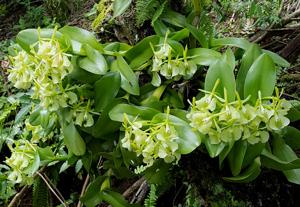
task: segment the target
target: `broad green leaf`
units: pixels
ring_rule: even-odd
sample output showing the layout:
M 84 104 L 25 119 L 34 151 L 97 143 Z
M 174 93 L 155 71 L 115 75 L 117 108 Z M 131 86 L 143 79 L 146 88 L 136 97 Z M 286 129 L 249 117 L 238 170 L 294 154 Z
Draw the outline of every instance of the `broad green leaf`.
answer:
M 201 144 L 202 136 L 203 135 L 201 135 L 191 128 L 189 124 L 183 120 L 175 116 L 162 113 L 158 113 L 160 114 L 155 115 L 152 120 L 155 123 L 160 123 L 167 119 L 169 119 L 171 124 L 175 129 L 178 134 L 179 139 L 177 140 L 179 147 L 180 153 L 182 154 L 186 154 L 190 153 L 194 150 Z
M 236 142 L 235 143 L 232 149 L 228 155 L 228 159 L 230 168 L 233 176 L 237 176 L 241 172 L 242 168 L 242 166 L 247 149 L 247 141 L 241 140 L 240 140 Z
M 232 50 L 229 48 L 228 48 L 225 53 L 226 58 L 226 62 L 230 65 L 231 70 L 234 71 L 235 67 L 235 57 Z
M 166 10 L 161 16 L 161 19 L 166 22 L 175 26 L 180 27 L 185 27 L 187 23 L 186 24 L 186 20 L 185 16 L 181 14 L 170 9 Z
M 167 32 L 169 31 L 169 29 L 162 21 L 158 19 L 158 20 L 153 23 L 152 26 L 155 32 L 155 34 L 159 35 L 157 36 L 165 37 Z
M 150 44 L 152 44 L 154 46 L 158 44 L 160 39 L 160 37 L 156 35 L 152 36 L 150 36 L 145 38 L 125 53 L 125 58 L 129 63 L 130 67 L 134 70 L 138 69 L 138 68 L 152 58 L 153 54 L 152 48 L 151 48 Z
M 232 177 L 224 177 L 223 179 L 230 182 L 245 183 L 251 182 L 252 181 L 259 175 L 261 171 L 260 167 L 261 165 L 260 159 L 258 156 L 253 162 L 243 173 L 238 176 Z
M 96 111 L 101 112 L 106 106 L 112 102 L 112 101 L 116 96 L 117 95 L 120 88 L 121 80 L 120 74 L 116 72 L 111 72 L 104 75 L 100 80 L 96 81 L 94 86 L 95 90 L 95 107 Z
M 285 129 L 284 127 L 284 139 L 287 144 L 293 149 L 295 150 L 300 149 L 300 130 L 297 129 L 297 128 L 289 126 L 288 125 Z
M 122 103 L 124 101 L 121 99 L 114 99 L 116 100 L 112 100 L 103 110 L 100 116 L 97 121 L 93 126 L 91 130 L 93 137 L 97 138 L 101 138 L 106 139 L 106 136 L 111 139 L 109 135 L 117 131 L 120 127 L 120 123 L 115 121 L 112 121 L 109 116 L 109 113 L 111 109 L 117 105 Z
M 40 166 L 41 162 L 40 160 L 39 153 L 36 151 L 34 155 L 33 161 L 28 167 L 23 170 L 24 173 L 30 175 L 28 176 L 33 176 L 38 170 Z
M 212 38 L 211 45 L 209 46 L 213 47 L 228 46 L 232 46 L 244 49 L 245 50 L 247 50 L 249 48 L 251 43 L 247 40 L 242 38 L 238 38 L 226 37 L 227 38 L 213 39 Z
M 17 123 L 24 119 L 25 119 L 25 117 L 30 111 L 32 107 L 32 106 L 31 104 L 27 104 L 23 106 L 22 106 L 21 110 L 18 112 L 15 118 L 15 123 Z
M 291 64 L 279 55 L 273 52 L 266 50 L 261 50 L 265 53 L 269 55 L 272 59 L 274 63 L 282 67 L 289 67 L 290 65 Z
M 39 40 L 39 37 L 51 39 L 53 35 L 54 31 L 54 29 L 39 29 L 41 30 L 35 29 L 28 29 L 20 31 L 16 37 L 16 40 L 17 42 L 25 51 L 30 52 L 31 46 Z M 60 43 L 65 44 L 65 41 L 63 35 L 59 31 L 55 31 L 55 38 L 59 40 Z
M 207 91 L 211 91 L 214 87 L 218 79 L 220 82 L 216 90 L 216 91 L 220 96 L 224 97 L 224 89 L 226 89 L 228 101 L 231 102 L 235 100 L 235 90 L 236 88 L 235 83 L 235 79 L 233 71 L 230 65 L 227 60 L 227 54 L 225 53 L 221 59 L 214 63 L 210 65 L 209 70 L 208 68 L 207 74 L 205 80 L 205 90 Z
M 200 43 L 203 48 L 208 48 L 209 44 L 208 45 L 208 41 L 205 35 L 198 29 L 194 26 L 189 24 L 185 25 L 187 26 L 187 28 L 191 33 L 196 40 Z
M 129 207 L 131 206 L 125 199 L 122 195 L 116 192 L 107 189 L 101 192 L 101 198 L 112 206 L 115 207 Z
M 42 109 L 39 107 L 33 111 L 30 115 L 29 118 L 29 122 L 32 126 L 36 126 L 40 125 L 40 113 Z
M 273 153 L 279 158 L 285 161 L 290 161 L 299 160 L 299 159 L 294 151 L 287 145 L 285 143 L 283 139 L 279 137 L 275 137 L 275 138 L 273 141 Z M 283 172 L 286 177 L 288 181 L 296 184 L 300 184 L 300 166 L 296 169 L 283 171 Z
M 157 114 L 161 112 L 159 111 L 149 107 L 138 106 L 126 104 L 120 104 L 116 106 L 109 112 L 109 117 L 113 120 L 115 121 L 122 122 L 124 121 L 124 114 L 126 114 L 129 119 L 132 120 L 136 118 L 136 117 L 147 120 L 150 120 Z
M 169 38 L 176 41 L 180 41 L 189 37 L 189 33 L 190 33 L 188 29 L 184 28 L 185 29 L 182 29 L 173 33 L 169 35 Z
M 102 184 L 106 178 L 105 176 L 99 176 L 93 181 L 89 184 L 84 195 L 79 199 L 88 207 L 94 207 L 101 203 L 102 201 L 101 193 L 100 189 Z
M 221 169 L 224 161 L 226 157 L 227 157 L 231 150 L 234 145 L 234 141 L 232 141 L 227 144 L 219 155 L 219 169 Z
M 88 45 L 84 45 L 83 47 L 86 52 L 87 57 L 80 58 L 78 62 L 78 65 L 82 68 L 91 73 L 101 75 L 105 74 L 107 72 L 108 68 L 106 61 L 102 54 L 100 52 Z
M 243 162 L 242 168 L 246 167 L 251 164 L 256 157 L 260 156 L 262 152 L 265 147 L 266 144 L 265 143 L 249 144 L 248 142 L 247 152 L 246 150 L 245 156 Z
M 79 68 L 78 61 L 80 58 L 76 57 L 78 56 L 73 56 L 71 60 L 71 61 L 73 68 L 72 72 L 69 75 L 71 78 L 76 80 L 80 82 L 87 83 L 93 83 L 101 77 L 101 75 L 94 74 L 89 72 L 85 70 L 80 67 Z
M 241 65 L 238 72 L 236 81 L 237 85 L 237 90 L 239 94 L 242 99 L 246 98 L 248 97 L 244 97 L 244 85 L 247 73 L 254 62 L 260 55 L 261 54 L 261 50 L 258 45 L 254 44 L 251 44 L 251 45 L 246 51 L 241 61 Z
M 208 66 L 214 63 L 219 60 L 222 56 L 219 52 L 210 49 L 202 48 L 196 48 L 188 50 L 188 58 L 196 64 L 199 65 L 203 65 Z
M 300 168 L 300 159 L 295 157 L 296 158 L 291 160 L 293 161 L 287 161 L 280 158 L 274 154 L 273 154 L 269 151 L 265 149 L 264 149 L 261 154 L 262 165 L 265 167 L 281 171 L 288 170 L 290 170 Z M 286 145 L 285 147 L 288 145 L 285 144 L 283 145 Z
M 135 74 L 127 63 L 122 56 L 117 56 L 117 60 L 116 60 L 112 63 L 111 70 L 120 72 L 121 78 L 121 88 L 128 92 L 129 93 L 135 95 L 139 95 L 140 91 L 139 86 L 138 79 Z
M 132 48 L 133 47 L 125 43 L 119 42 L 111 42 L 113 43 L 108 43 L 104 45 L 104 54 L 113 55 L 118 56 L 116 55 L 121 55 L 125 54 L 128 50 Z
M 248 97 L 250 94 L 250 100 L 254 103 L 256 102 L 258 95 L 258 93 L 260 90 L 262 97 L 271 96 L 274 90 L 276 81 L 276 69 L 274 64 L 272 60 L 268 55 L 264 54 L 261 54 L 255 61 L 250 68 L 246 76 L 245 82 L 244 85 L 244 97 Z
M 86 44 L 92 47 L 97 50 L 101 51 L 102 52 L 103 51 L 103 47 L 102 46 L 97 40 L 93 34 L 88 31 L 77 27 L 71 26 L 64 26 L 64 27 L 59 30 L 59 31 L 69 39 L 71 46 L 72 50 L 75 54 L 84 55 L 86 54 L 83 48 L 83 45 Z
M 183 54 L 184 48 L 180 42 L 179 44 L 179 42 L 168 38 L 167 41 L 168 45 L 169 44 L 176 55 L 176 58 L 179 54 Z M 164 38 L 161 38 L 161 42 L 165 41 L 164 40 Z
M 113 17 L 111 18 L 115 18 L 119 16 L 125 12 L 129 7 L 132 1 L 133 0 L 114 0 L 113 3 Z
M 73 122 L 72 122 L 67 126 L 63 127 L 63 129 L 64 141 L 68 149 L 74 154 L 78 156 L 83 155 L 85 154 L 86 150 L 86 145 L 84 141 L 78 132 Z
M 204 143 L 208 152 L 210 157 L 213 158 L 214 158 L 221 154 L 224 149 L 226 145 L 222 142 L 218 144 L 211 144 L 210 140 L 209 142 L 209 138 L 207 135 L 204 139 Z

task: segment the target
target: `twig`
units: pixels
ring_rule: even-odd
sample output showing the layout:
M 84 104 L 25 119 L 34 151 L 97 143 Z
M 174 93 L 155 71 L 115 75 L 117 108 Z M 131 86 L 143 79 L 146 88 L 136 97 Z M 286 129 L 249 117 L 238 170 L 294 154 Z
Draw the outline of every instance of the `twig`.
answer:
M 65 202 L 65 200 L 63 196 L 57 188 L 48 177 L 45 173 L 43 175 L 48 182 L 57 193 L 64 202 Z
M 122 195 L 124 195 L 122 196 L 126 198 L 128 197 L 137 189 L 142 185 L 145 180 L 145 178 L 143 177 L 141 178 L 134 183 L 125 191 L 124 192 Z
M 46 178 L 39 172 L 37 172 L 37 175 L 40 176 L 50 190 L 60 202 L 64 207 L 67 207 L 66 203 L 62 200 L 52 187 L 48 182 Z
M 86 190 L 87 186 L 89 182 L 90 177 L 88 173 L 87 175 L 83 185 L 80 196 L 81 198 L 83 196 Z M 82 207 L 83 206 L 80 200 L 79 199 L 77 206 L 78 207 Z
M 300 9 L 297 9 L 297 10 L 290 14 L 284 17 L 283 16 L 282 23 L 285 24 L 286 24 L 292 21 L 293 19 L 294 18 L 300 15 Z
M 148 185 L 146 181 L 146 179 L 141 185 L 139 189 L 137 191 L 133 198 L 132 198 L 130 203 L 132 204 L 136 201 L 140 201 L 139 202 L 143 199 L 144 196 L 145 198 L 145 195 L 148 189 Z
M 16 203 L 24 197 L 24 193 L 25 195 L 29 188 L 27 185 L 23 187 L 20 192 L 17 193 L 11 201 L 8 206 L 8 207 L 12 207 L 16 206 Z

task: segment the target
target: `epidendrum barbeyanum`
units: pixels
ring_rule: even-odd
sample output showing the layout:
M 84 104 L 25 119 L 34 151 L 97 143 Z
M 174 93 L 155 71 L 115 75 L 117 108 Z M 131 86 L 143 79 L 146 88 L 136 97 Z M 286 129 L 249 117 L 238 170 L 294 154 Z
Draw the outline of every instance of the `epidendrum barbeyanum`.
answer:
M 296 110 L 295 101 L 284 100 L 281 90 L 276 88 L 276 72 L 279 68 L 289 66 L 286 61 L 274 53 L 262 49 L 257 45 L 240 38 L 208 39 L 193 26 L 184 22 L 179 15 L 175 22 L 167 22 L 181 28 L 179 31 L 172 29 L 147 37 L 133 46 L 118 42 L 100 44 L 90 32 L 76 27 L 66 26 L 60 29 L 30 29 L 22 31 L 16 37 L 17 44 L 10 48 L 12 67 L 9 71 L 9 80 L 24 93 L 15 97 L 26 97 L 29 102 L 19 103 L 22 113 L 15 118 L 29 114 L 20 125 L 22 132 L 6 140 L 12 155 L 5 160 L 5 167 L 1 167 L 1 179 L 10 184 L 31 185 L 39 168 L 56 165 L 61 173 L 73 164 L 78 172 L 84 168 L 93 179 L 81 199 L 86 206 L 94 206 L 104 200 L 114 206 L 129 206 L 119 193 L 112 191 L 110 181 L 114 176 L 120 178 L 144 175 L 150 183 L 159 185 L 163 183 L 164 173 L 168 173 L 168 169 L 179 162 L 182 155 L 191 153 L 203 143 L 208 153 L 212 158 L 219 157 L 220 170 L 227 159 L 233 177 L 224 177 L 227 181 L 238 182 L 249 182 L 256 178 L 263 167 L 282 171 L 290 182 L 300 184 L 300 162 L 294 150 L 300 147 L 297 138 L 299 131 L 295 128 L 288 126 L 290 122 L 300 119 L 292 114 Z M 207 70 L 203 86 L 195 97 L 189 97 L 184 92 L 189 82 L 202 82 L 194 76 Z M 202 47 L 186 47 L 190 36 L 194 37 Z M 104 159 L 103 168 L 105 173 L 99 175 L 97 167 L 99 156 Z M 142 81 L 138 80 L 140 75 L 150 77 Z

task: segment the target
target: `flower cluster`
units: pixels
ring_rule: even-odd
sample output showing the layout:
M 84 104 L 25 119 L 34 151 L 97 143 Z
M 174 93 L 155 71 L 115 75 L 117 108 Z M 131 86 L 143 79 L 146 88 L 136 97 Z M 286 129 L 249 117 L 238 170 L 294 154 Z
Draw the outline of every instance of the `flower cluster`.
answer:
M 14 183 L 31 183 L 33 175 L 39 167 L 38 163 L 37 166 L 35 163 L 37 159 L 37 145 L 33 144 L 26 140 L 20 140 L 15 142 L 16 147 L 9 146 L 11 151 L 12 152 L 11 157 L 6 159 L 6 163 L 11 169 L 7 179 Z
M 289 124 L 289 119 L 285 117 L 291 106 L 287 100 L 281 99 L 279 93 L 274 97 L 259 98 L 254 106 L 250 105 L 247 100 L 240 100 L 238 93 L 237 96 L 237 101 L 228 103 L 226 96 L 226 89 L 225 92 L 225 99 L 219 97 L 213 92 L 206 92 L 205 96 L 199 100 L 193 100 L 191 110 L 187 115 L 187 117 L 190 121 L 190 125 L 201 133 L 207 135 L 211 144 L 218 144 L 222 142 L 227 142 L 236 141 L 240 139 L 246 140 L 251 144 L 255 144 L 259 142 L 266 143 L 269 138 L 269 131 L 275 131 L 280 130 Z
M 179 138 L 175 129 L 173 125 L 167 120 L 162 123 L 153 123 L 150 121 L 129 121 L 125 114 L 123 125 L 125 129 L 125 135 L 121 142 L 123 147 L 129 149 L 127 150 L 136 152 L 137 156 L 143 155 L 143 161 L 147 167 L 152 166 L 155 160 L 155 159 L 162 158 L 166 163 L 170 163 L 174 161 L 178 161 L 180 158 L 179 147 L 177 141 Z
M 68 101 L 73 102 L 77 100 L 76 94 L 73 93 L 63 88 L 62 84 L 62 80 L 72 69 L 72 65 L 67 56 L 60 47 L 59 42 L 54 37 L 51 39 L 41 39 L 34 45 L 32 45 L 31 54 L 26 53 L 24 50 L 20 51 L 17 55 L 11 58 L 13 66 L 8 77 L 9 80 L 13 82 L 15 87 L 21 89 L 29 89 L 31 86 L 33 91 L 32 98 L 41 100 L 41 106 L 50 110 L 50 111 L 54 111 L 61 107 L 66 107 Z
M 165 41 L 162 45 L 161 45 L 159 50 L 155 51 L 153 47 L 152 47 L 154 55 L 153 58 L 152 72 L 157 74 L 158 73 L 159 73 L 167 79 L 179 80 L 182 76 L 185 79 L 190 79 L 195 73 L 197 69 L 197 68 L 196 64 L 192 62 L 187 60 L 187 47 L 184 51 L 183 54 L 183 58 L 179 58 L 178 56 L 174 59 L 172 56 L 172 49 L 170 45 L 168 44 L 166 40 Z M 160 81 L 159 84 L 155 84 L 160 86 Z

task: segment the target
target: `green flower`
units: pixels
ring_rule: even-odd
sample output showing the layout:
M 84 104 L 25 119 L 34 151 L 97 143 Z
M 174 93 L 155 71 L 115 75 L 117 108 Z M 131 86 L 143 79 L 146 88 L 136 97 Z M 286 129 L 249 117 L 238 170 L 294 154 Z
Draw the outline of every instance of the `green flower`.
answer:
M 18 88 L 19 89 L 26 89 L 30 88 L 34 77 L 34 70 L 33 72 L 34 62 L 32 61 L 32 57 L 28 55 L 25 51 L 20 51 L 17 56 L 11 58 L 13 66 L 13 68 L 9 70 L 8 80 L 14 83 L 14 87 Z
M 240 126 L 231 126 L 226 129 L 222 130 L 221 135 L 221 140 L 224 142 L 231 142 L 232 140 L 236 141 L 240 139 L 242 136 L 243 128 Z
M 187 117 L 190 121 L 190 125 L 194 128 L 197 129 L 200 133 L 205 134 L 206 134 L 210 131 L 212 126 L 213 126 L 213 120 L 209 117 L 212 115 L 208 112 L 204 112 L 194 111 L 196 112 L 192 112 L 188 114 L 187 113 Z
M 152 166 L 155 160 L 161 158 L 168 163 L 173 162 L 180 159 L 179 146 L 177 142 L 179 138 L 177 133 L 174 127 L 167 119 L 166 122 L 157 124 L 150 121 L 136 121 L 130 122 L 125 115 L 123 124 L 125 131 L 125 135 L 121 142 L 123 147 L 131 151 L 134 151 L 139 157 L 140 155 L 143 157 L 143 161 L 147 167 Z
M 282 115 L 277 114 L 273 116 L 269 121 L 267 125 L 270 129 L 275 131 L 280 130 L 287 126 L 288 124 L 289 126 L 290 120 Z
M 196 109 L 200 111 L 205 111 L 209 110 L 210 111 L 214 111 L 216 108 L 217 99 L 212 96 L 213 95 L 208 94 L 207 93 L 204 97 L 199 100 L 198 99 L 195 103 L 196 105 Z
M 252 132 L 250 136 L 247 139 L 247 141 L 251 144 L 256 144 L 260 142 L 264 143 L 268 141 L 269 137 L 269 133 L 266 131 L 255 131 L 257 132 Z
M 20 140 L 15 142 L 16 147 L 9 146 L 10 150 L 11 150 L 11 154 L 10 158 L 7 158 L 5 162 L 11 168 L 11 172 L 9 173 L 8 178 L 11 182 L 16 183 L 24 183 L 28 184 L 32 183 L 34 174 L 38 169 L 39 165 L 36 165 L 36 161 L 38 157 L 37 149 L 37 145 L 33 144 L 26 140 Z

